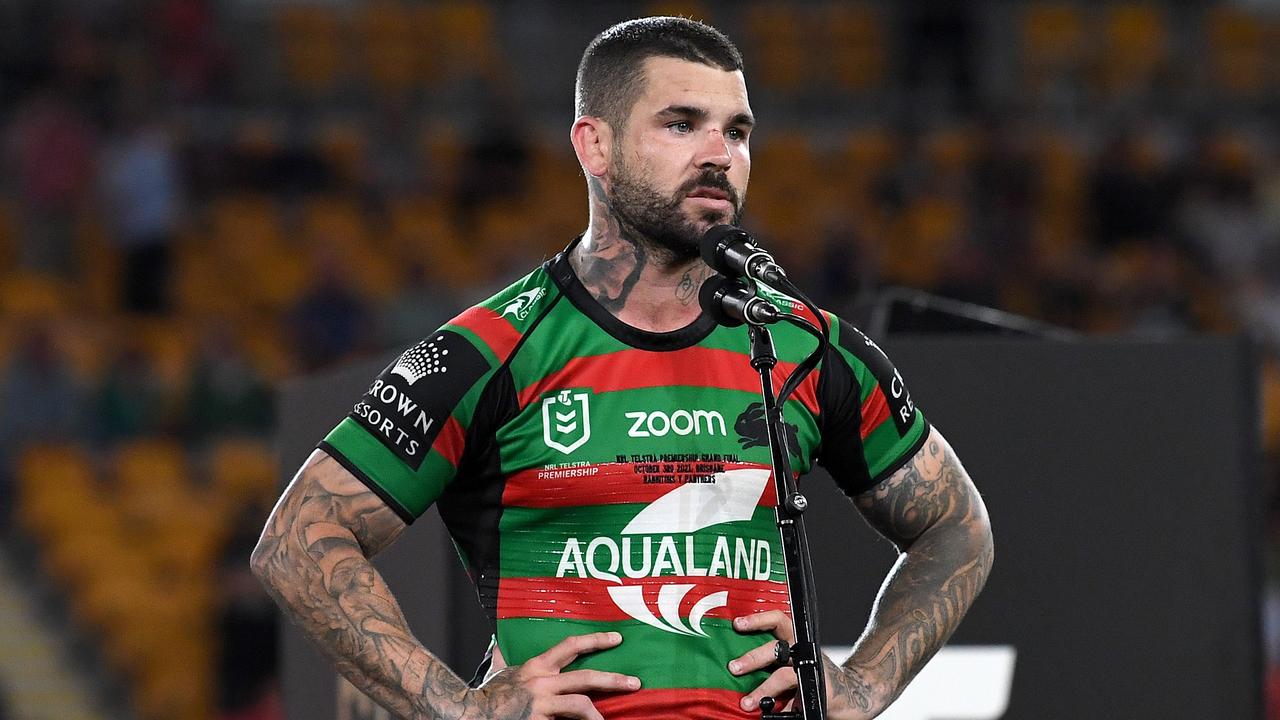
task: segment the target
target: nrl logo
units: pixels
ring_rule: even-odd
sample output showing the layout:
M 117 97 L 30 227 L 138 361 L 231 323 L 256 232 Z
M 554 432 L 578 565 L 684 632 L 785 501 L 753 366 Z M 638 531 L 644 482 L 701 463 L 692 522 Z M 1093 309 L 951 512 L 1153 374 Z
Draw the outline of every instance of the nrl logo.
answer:
M 575 392 L 569 389 L 564 389 L 542 401 L 542 413 L 544 436 L 544 443 L 549 447 L 567 455 L 582 446 L 590 437 L 591 432 L 590 423 L 589 394 L 583 391 Z
M 526 319 L 534 304 L 546 294 L 546 290 L 542 287 L 538 287 L 519 294 L 505 305 L 500 314 L 502 316 L 513 315 L 517 320 L 522 320 Z

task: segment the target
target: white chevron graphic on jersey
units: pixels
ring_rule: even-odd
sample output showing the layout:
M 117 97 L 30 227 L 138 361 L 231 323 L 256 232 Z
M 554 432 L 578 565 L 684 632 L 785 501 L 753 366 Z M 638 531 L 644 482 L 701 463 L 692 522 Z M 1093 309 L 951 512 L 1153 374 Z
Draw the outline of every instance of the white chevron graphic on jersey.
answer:
M 747 520 L 751 518 L 768 483 L 771 471 L 763 468 L 742 468 L 716 473 L 714 483 L 690 483 L 677 488 L 656 500 L 644 509 L 622 530 L 622 534 L 662 534 L 691 533 L 721 523 Z
M 642 586 L 614 586 L 608 588 L 608 593 L 616 605 L 631 617 L 657 629 L 682 635 L 707 637 L 707 633 L 701 629 L 702 618 L 710 610 L 727 605 L 728 591 L 721 591 L 709 594 L 695 603 L 690 615 L 690 626 L 686 626 L 678 613 L 678 609 L 685 597 L 696 585 L 690 584 L 673 584 L 662 586 L 659 591 L 658 606 L 661 619 L 655 616 L 644 601 Z

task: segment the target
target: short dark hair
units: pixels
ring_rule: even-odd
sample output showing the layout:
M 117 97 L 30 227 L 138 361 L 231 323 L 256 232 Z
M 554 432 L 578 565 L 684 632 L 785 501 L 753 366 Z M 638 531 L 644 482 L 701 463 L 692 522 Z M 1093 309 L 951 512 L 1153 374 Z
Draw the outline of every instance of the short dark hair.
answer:
M 726 71 L 742 71 L 743 65 L 742 56 L 734 44 L 720 31 L 699 21 L 678 17 L 648 17 L 626 21 L 610 27 L 595 37 L 584 52 L 577 71 L 575 94 L 575 109 L 578 116 L 587 115 L 602 118 L 612 126 L 621 129 L 635 100 L 643 90 L 643 60 L 652 57 L 667 57 L 685 60 L 719 68 Z

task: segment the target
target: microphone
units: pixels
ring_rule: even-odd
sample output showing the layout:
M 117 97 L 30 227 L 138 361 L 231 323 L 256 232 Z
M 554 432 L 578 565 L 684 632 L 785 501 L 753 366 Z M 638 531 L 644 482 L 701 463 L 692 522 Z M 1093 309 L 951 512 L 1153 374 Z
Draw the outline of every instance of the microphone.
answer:
M 719 324 L 728 327 L 737 327 L 747 322 L 757 325 L 774 323 L 782 319 L 782 313 L 770 302 L 757 296 L 741 279 L 730 279 L 720 275 L 713 275 L 704 282 L 699 292 L 699 301 L 701 308 Z
M 728 277 L 747 277 L 770 286 L 776 286 L 786 281 L 786 274 L 769 253 L 758 247 L 748 233 L 733 225 L 720 225 L 710 228 L 700 240 L 700 253 L 703 260 L 716 271 Z

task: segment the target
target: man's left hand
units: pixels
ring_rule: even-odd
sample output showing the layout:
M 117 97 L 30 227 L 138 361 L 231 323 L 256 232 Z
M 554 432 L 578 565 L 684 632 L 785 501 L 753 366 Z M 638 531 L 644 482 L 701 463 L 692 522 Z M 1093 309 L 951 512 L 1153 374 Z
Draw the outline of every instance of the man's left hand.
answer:
M 741 700 L 742 710 L 758 710 L 761 697 L 772 697 L 776 700 L 775 711 L 793 710 L 797 685 L 796 673 L 790 665 L 780 665 L 777 650 L 778 642 L 786 643 L 788 649 L 794 642 L 794 631 L 790 617 L 778 610 L 773 610 L 734 618 L 732 627 L 739 632 L 769 632 L 776 638 L 729 662 L 728 669 L 734 676 L 741 676 L 755 671 L 773 669 L 769 677 Z M 850 720 L 871 720 L 881 711 L 872 685 L 864 674 L 856 669 L 838 666 L 822 654 L 825 677 L 828 717 Z

